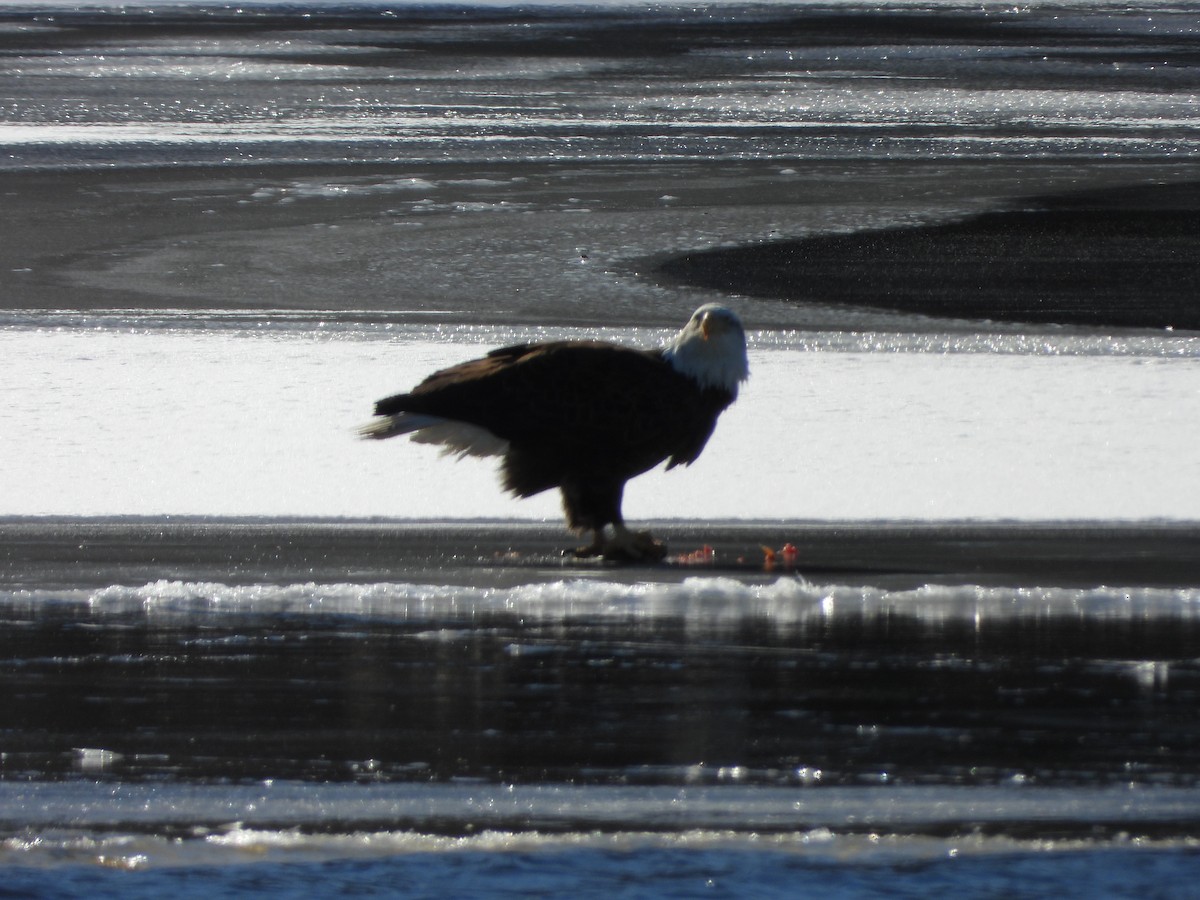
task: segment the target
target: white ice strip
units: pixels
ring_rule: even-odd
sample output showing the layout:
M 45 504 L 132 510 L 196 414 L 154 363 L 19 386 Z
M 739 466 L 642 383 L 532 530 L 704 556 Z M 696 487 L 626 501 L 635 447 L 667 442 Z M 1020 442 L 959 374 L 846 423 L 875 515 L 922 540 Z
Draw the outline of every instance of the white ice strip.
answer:
M 694 786 L 616 786 L 449 784 L 324 784 L 273 782 L 249 785 L 171 785 L 69 782 L 0 783 L 3 807 L 27 809 L 30 826 L 43 822 L 83 828 L 123 822 L 127 827 L 178 822 L 181 808 L 201 832 L 204 823 L 226 823 L 226 842 L 236 843 L 237 823 L 244 828 L 293 822 L 311 825 L 373 821 L 439 819 L 473 821 L 480 826 L 525 817 L 549 824 L 557 822 L 594 823 L 639 822 L 645 827 L 674 827 L 684 832 L 698 825 L 727 828 L 821 826 L 872 823 L 884 830 L 897 826 L 943 822 L 1165 821 L 1196 818 L 1195 790 L 1164 787 L 1031 788 L 1020 782 L 992 787 L 825 787 L 813 791 L 758 786 L 706 785 L 700 777 Z
M 772 851 L 849 862 L 894 862 L 1011 852 L 1059 852 L 1109 846 L 1195 848 L 1194 838 L 1149 840 L 1139 837 L 1141 827 L 1173 822 L 1182 833 L 1195 818 L 1195 791 L 1170 787 L 1032 788 L 1019 783 L 993 787 L 823 787 L 818 790 L 720 785 L 601 787 L 564 785 L 322 784 L 275 782 L 248 785 L 127 784 L 96 782 L 0 782 L 0 803 L 26 825 L 19 835 L 0 841 L 0 863 L 12 865 L 99 864 L 118 868 L 366 858 L 415 853 L 527 853 L 545 850 L 592 849 L 618 852 L 649 848 Z M 1046 838 L 987 837 L 980 823 L 1048 824 L 1065 836 Z M 1115 837 L 1087 836 L 1094 822 L 1123 823 L 1128 830 Z M 436 831 L 457 824 L 474 833 L 446 834 Z M 186 834 L 183 838 L 159 837 L 167 828 Z M 926 829 L 951 833 L 946 837 L 925 837 Z
M 781 577 L 767 584 L 748 584 L 731 577 L 695 576 L 673 583 L 622 583 L 580 578 L 502 588 L 415 583 L 239 585 L 203 582 L 158 581 L 138 586 L 115 585 L 99 589 L 29 589 L 0 591 L 0 605 L 34 611 L 49 603 L 86 605 L 93 614 L 201 617 L 246 614 L 324 615 L 393 621 L 448 623 L 473 621 L 488 615 L 518 615 L 523 623 L 604 622 L 628 623 L 681 620 L 701 628 L 720 628 L 750 621 L 768 622 L 781 632 L 814 621 L 848 615 L 900 614 L 928 621 L 1008 619 L 1021 616 L 1080 615 L 1116 619 L 1134 619 L 1160 615 L 1190 616 L 1200 614 L 1200 588 L 1028 588 L 930 585 L 908 590 L 814 583 L 795 577 Z
M 291 867 L 328 863 L 345 864 L 386 861 L 399 872 L 383 891 L 404 879 L 404 863 L 416 856 L 422 865 L 444 864 L 450 874 L 462 872 L 456 854 L 472 858 L 471 867 L 484 870 L 471 894 L 484 897 L 494 888 L 486 873 L 509 858 L 522 868 L 542 870 L 540 863 L 571 869 L 581 880 L 568 882 L 592 888 L 606 875 L 597 858 L 621 869 L 608 882 L 623 886 L 630 884 L 629 870 L 644 866 L 654 853 L 685 853 L 687 873 L 707 867 L 726 872 L 729 853 L 757 873 L 770 866 L 771 856 L 795 879 L 798 865 L 815 864 L 837 881 L 837 867 L 899 866 L 907 872 L 940 863 L 962 869 L 967 859 L 1015 859 L 1027 854 L 1060 873 L 1065 863 L 1090 867 L 1096 882 L 1108 885 L 1119 877 L 1123 885 L 1142 874 L 1147 885 L 1190 875 L 1187 860 L 1200 843 L 1189 837 L 1148 838 L 1137 833 L 1136 825 L 1118 836 L 1027 838 L 976 833 L 942 837 L 881 833 L 841 833 L 824 826 L 777 833 L 692 828 L 676 832 L 653 831 L 633 821 L 626 830 L 556 832 L 485 829 L 469 835 L 451 836 L 406 830 L 311 833 L 300 828 L 274 829 L 237 828 L 190 840 L 155 835 L 120 833 L 102 836 L 58 829 L 46 834 L 0 841 L 0 865 L 50 869 L 77 867 L 134 872 L 180 868 L 188 879 L 202 878 L 206 867 L 286 866 L 308 891 L 321 877 Z M 277 886 L 281 878 L 266 875 L 262 881 Z M 984 876 L 983 883 L 994 884 L 998 878 Z M 540 876 L 536 887 L 543 888 L 547 880 Z M 1072 854 L 1087 855 L 1073 862 Z
M 628 484 L 626 518 L 792 519 L 1200 519 L 1200 415 L 1200 366 L 1193 355 L 1196 340 L 1164 336 L 1145 353 L 1125 346 L 1108 355 L 1098 343 L 1076 356 L 1070 336 L 1058 342 L 1065 355 L 1000 351 L 940 352 L 927 336 L 874 349 L 830 340 L 777 340 L 767 333 L 752 341 L 751 377 L 698 462 L 689 468 L 649 472 Z M 332 340 L 318 329 L 256 331 L 249 327 L 206 331 L 12 327 L 0 331 L 6 375 L 0 383 L 0 471 L 6 473 L 0 515 L 165 514 L 430 518 L 560 518 L 559 500 L 552 492 L 519 502 L 498 490 L 493 460 L 443 460 L 435 449 L 404 441 L 362 442 L 354 434 L 378 398 L 410 387 L 437 368 L 480 355 L 483 345 L 530 338 L 523 332 L 439 336 L 404 333 L 360 339 L 360 331 Z M 610 331 L 603 336 L 641 345 L 654 331 Z

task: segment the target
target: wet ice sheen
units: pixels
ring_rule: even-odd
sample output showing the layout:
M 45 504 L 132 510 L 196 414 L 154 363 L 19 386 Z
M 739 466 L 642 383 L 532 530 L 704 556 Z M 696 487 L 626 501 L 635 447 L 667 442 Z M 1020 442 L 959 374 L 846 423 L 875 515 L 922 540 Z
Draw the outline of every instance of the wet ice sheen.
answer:
M 708 4 L 688 10 L 592 2 L 622 23 L 669 30 L 685 14 L 685 52 L 612 55 L 611 21 L 573 21 L 573 41 L 599 40 L 590 53 L 563 53 L 559 21 L 526 17 L 519 22 L 527 49 L 504 32 L 509 25 L 442 20 L 418 53 L 407 42 L 417 29 L 395 31 L 397 16 L 383 4 L 360 4 L 357 27 L 294 28 L 209 39 L 191 33 L 159 34 L 133 46 L 121 36 L 103 36 L 47 54 L 15 52 L 6 58 L 5 71 L 22 82 L 22 100 L 0 126 L 0 141 L 15 151 L 0 161 L 20 167 L 35 163 L 48 146 L 70 145 L 89 166 L 270 159 L 341 159 L 372 160 L 512 159 L 751 158 L 959 158 L 981 154 L 1093 158 L 1105 155 L 1195 156 L 1199 149 L 1186 40 L 1196 28 L 1188 5 L 1171 8 L 1062 3 L 1043 9 L 1040 4 L 896 3 L 889 10 L 933 11 L 965 23 L 965 40 L 952 29 L 893 31 L 860 18 L 827 33 L 799 28 L 791 41 L 766 40 L 761 33 L 727 46 L 720 25 L 760 21 L 790 4 Z M 459 53 L 456 40 L 506 40 L 504 54 Z M 247 21 L 268 4 L 248 4 L 228 19 Z M 836 12 L 852 15 L 873 7 L 839 3 Z M 136 103 L 112 84 L 137 88 Z M 297 4 L 318 14 L 330 3 Z M 57 88 L 64 78 L 78 87 L 65 93 Z M 1120 90 L 1088 89 L 1120 81 Z M 865 30 L 873 39 L 854 44 Z M 52 34 L 48 17 L 38 27 Z M 542 41 L 560 52 L 542 52 Z

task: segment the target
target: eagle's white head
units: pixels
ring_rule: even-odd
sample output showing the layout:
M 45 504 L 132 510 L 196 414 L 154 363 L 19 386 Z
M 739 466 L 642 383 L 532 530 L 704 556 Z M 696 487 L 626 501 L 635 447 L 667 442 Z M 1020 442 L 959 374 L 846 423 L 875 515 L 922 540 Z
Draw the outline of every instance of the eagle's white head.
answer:
M 701 306 L 665 349 L 664 354 L 676 370 L 695 379 L 703 387 L 723 388 L 736 398 L 739 384 L 748 378 L 749 373 L 744 326 L 732 310 L 714 303 Z

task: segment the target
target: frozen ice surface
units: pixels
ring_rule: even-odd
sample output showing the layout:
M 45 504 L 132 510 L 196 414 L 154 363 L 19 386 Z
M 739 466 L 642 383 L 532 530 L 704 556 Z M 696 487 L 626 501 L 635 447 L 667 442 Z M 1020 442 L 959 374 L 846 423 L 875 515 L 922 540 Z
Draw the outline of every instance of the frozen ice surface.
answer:
M 1200 343 L 1182 336 L 1136 338 L 818 334 L 774 331 L 752 334 L 751 377 L 698 462 L 688 469 L 650 472 L 630 482 L 625 507 L 628 518 L 784 519 L 993 518 L 1038 519 L 1200 518 L 1200 459 L 1187 450 L 1200 442 L 1200 421 L 1191 412 L 1200 396 Z M 435 518 L 558 518 L 558 498 L 552 492 L 519 502 L 499 491 L 493 460 L 453 460 L 403 439 L 377 443 L 357 441 L 353 428 L 370 417 L 373 400 L 417 384 L 429 372 L 507 343 L 564 333 L 543 329 L 362 325 L 338 330 L 243 315 L 221 329 L 175 328 L 159 317 L 98 317 L 96 326 L 60 328 L 25 317 L 0 330 L 0 344 L 10 375 L 0 387 L 0 465 L 7 474 L 0 513 L 7 515 L 165 514 Z M 667 334 L 651 328 L 579 333 L 650 347 Z

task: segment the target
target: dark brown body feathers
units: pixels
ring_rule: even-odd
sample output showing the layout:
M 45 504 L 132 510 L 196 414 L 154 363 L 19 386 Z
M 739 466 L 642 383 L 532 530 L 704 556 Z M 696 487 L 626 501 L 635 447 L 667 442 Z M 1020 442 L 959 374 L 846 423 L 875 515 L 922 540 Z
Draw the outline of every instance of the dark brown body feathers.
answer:
M 635 350 L 597 342 L 568 341 L 501 348 L 475 360 L 434 373 L 412 391 L 378 401 L 375 415 L 424 414 L 482 427 L 510 444 L 501 468 L 505 488 L 520 496 L 530 496 L 553 487 L 561 487 L 569 526 L 579 529 L 596 529 L 610 523 L 621 523 L 620 503 L 626 480 L 666 460 L 668 467 L 694 462 L 710 437 L 719 414 L 733 401 L 733 394 L 720 388 L 702 388 L 695 380 L 676 371 L 660 352 Z

